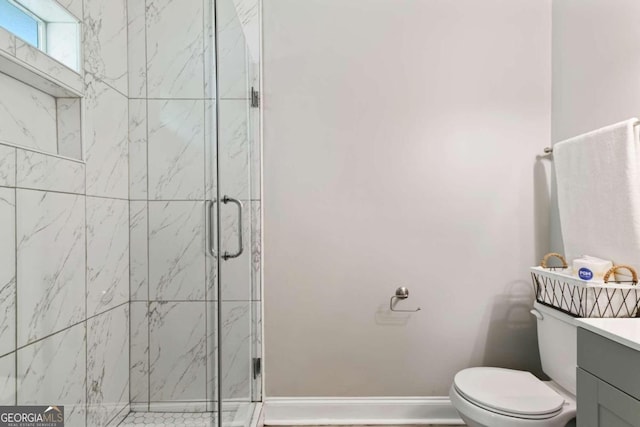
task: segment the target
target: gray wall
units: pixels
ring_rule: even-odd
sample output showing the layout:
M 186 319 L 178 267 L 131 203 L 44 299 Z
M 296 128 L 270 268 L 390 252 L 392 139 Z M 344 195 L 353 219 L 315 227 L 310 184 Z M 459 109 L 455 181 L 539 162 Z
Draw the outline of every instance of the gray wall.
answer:
M 635 19 L 640 11 L 640 3 L 633 0 L 553 0 L 552 73 L 553 88 L 552 97 L 552 142 L 557 142 L 611 124 L 630 118 L 640 116 L 640 57 L 640 30 Z M 556 197 L 554 189 L 551 201 L 551 250 L 563 253 L 563 246 Z
M 469 366 L 490 365 L 539 370 L 534 322 L 528 312 L 532 299 L 528 267 L 538 262 L 548 245 L 546 215 L 548 184 L 536 160 L 550 137 L 551 73 L 551 2 L 522 0 L 452 1 L 436 0 L 264 0 L 264 168 L 266 397 L 325 396 L 445 396 L 456 371 Z M 388 312 L 389 298 L 399 284 L 409 287 L 412 296 L 398 308 L 423 307 L 421 312 L 410 314 Z M 543 196 L 542 210 L 535 202 Z
M 640 12 L 640 3 L 634 0 L 553 0 L 553 89 L 552 140 L 556 142 L 610 124 L 640 115 L 640 43 L 640 28 L 637 24 L 637 17 Z

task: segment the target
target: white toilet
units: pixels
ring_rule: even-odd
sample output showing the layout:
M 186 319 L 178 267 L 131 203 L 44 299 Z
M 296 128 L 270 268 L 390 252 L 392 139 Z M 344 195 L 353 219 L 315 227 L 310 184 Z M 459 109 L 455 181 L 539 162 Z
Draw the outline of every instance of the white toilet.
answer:
M 532 312 L 537 318 L 539 348 L 543 370 L 553 381 L 541 381 L 529 372 L 497 368 L 482 367 L 465 369 L 457 373 L 450 390 L 450 397 L 453 405 L 469 427 L 562 427 L 575 425 L 576 407 L 575 397 L 576 389 L 576 360 L 577 345 L 576 341 L 577 327 L 574 318 L 554 309 L 535 303 Z

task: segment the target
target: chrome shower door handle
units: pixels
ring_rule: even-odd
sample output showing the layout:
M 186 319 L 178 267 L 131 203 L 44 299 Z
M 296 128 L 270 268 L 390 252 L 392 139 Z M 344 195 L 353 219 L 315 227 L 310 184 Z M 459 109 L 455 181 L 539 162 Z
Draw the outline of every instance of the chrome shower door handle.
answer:
M 215 233 L 214 214 L 214 208 L 217 200 L 212 200 L 208 202 L 207 212 L 208 220 L 208 229 L 209 227 L 208 234 L 207 249 L 209 253 L 213 258 L 217 256 L 215 249 L 216 244 Z
M 236 205 L 238 209 L 238 250 L 234 253 L 230 253 L 226 251 L 223 253 L 222 258 L 226 260 L 239 257 L 243 252 L 243 242 L 242 221 L 243 205 L 241 201 L 237 199 L 226 196 L 225 195 L 221 201 L 225 204 L 232 203 Z

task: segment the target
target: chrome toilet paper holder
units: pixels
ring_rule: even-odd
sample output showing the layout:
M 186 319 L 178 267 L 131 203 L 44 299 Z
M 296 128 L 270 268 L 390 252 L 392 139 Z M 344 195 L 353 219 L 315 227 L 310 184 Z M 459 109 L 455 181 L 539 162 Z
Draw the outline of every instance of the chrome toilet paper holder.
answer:
M 394 299 L 404 300 L 408 298 L 409 296 L 409 292 L 408 288 L 404 287 L 398 287 L 395 292 L 395 293 L 390 299 L 390 304 L 389 306 L 391 311 L 398 312 L 416 312 L 421 310 L 420 306 L 417 309 L 413 310 L 400 310 L 394 309 Z

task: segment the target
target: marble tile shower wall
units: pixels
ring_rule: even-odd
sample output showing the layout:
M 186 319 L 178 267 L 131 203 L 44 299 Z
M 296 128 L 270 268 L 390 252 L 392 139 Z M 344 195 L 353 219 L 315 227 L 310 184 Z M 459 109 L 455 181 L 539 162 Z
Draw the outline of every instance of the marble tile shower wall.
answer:
M 217 124 L 221 129 L 221 161 L 229 196 L 241 198 L 252 207 L 244 215 L 245 247 L 252 248 L 242 258 L 225 263 L 222 308 L 225 319 L 223 330 L 224 396 L 247 400 L 251 397 L 251 324 L 260 295 L 254 291 L 259 271 L 260 201 L 251 197 L 251 186 L 248 177 L 249 160 L 247 54 L 238 37 L 243 37 L 241 22 L 232 19 L 231 9 L 220 4 L 234 5 L 231 0 L 218 3 L 220 48 L 228 55 L 237 55 L 238 61 L 222 61 L 220 72 L 235 78 L 221 89 L 221 99 L 215 100 L 213 0 L 128 0 L 129 108 L 130 277 L 131 313 L 131 402 L 133 410 L 212 410 L 215 395 L 216 260 L 206 254 L 206 201 L 215 198 L 216 189 L 214 148 Z M 231 208 L 222 217 L 227 241 L 235 238 L 235 212 Z M 227 103 L 219 124 L 215 123 L 215 102 Z
M 84 145 L 84 163 L 0 144 L 0 404 L 65 404 L 67 426 L 104 426 L 118 423 L 127 415 L 129 404 L 129 225 L 128 150 L 127 23 L 126 0 L 60 0 L 61 4 L 83 22 L 83 46 L 85 93 L 81 123 L 64 123 L 69 129 L 57 129 L 59 142 L 79 137 L 81 125 Z M 41 145 L 18 140 L 6 133 L 4 140 L 11 143 L 56 152 Z M 79 101 L 59 99 L 57 108 L 69 108 Z M 26 109 L 30 121 L 42 122 L 36 112 Z M 10 107 L 0 111 L 4 123 L 13 113 Z M 55 140 L 55 127 L 41 143 L 48 144 Z M 63 154 L 79 157 L 79 153 L 68 153 L 59 147 Z

